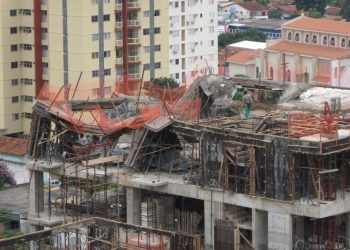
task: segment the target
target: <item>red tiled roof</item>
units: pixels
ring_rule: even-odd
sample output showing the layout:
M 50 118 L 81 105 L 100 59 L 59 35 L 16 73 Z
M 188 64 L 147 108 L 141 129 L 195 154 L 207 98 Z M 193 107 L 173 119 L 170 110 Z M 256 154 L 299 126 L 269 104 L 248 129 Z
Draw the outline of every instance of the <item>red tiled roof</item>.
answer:
M 276 51 L 290 53 L 295 53 L 303 55 L 307 55 L 311 56 L 327 58 L 333 59 L 346 58 L 350 58 L 350 50 L 348 49 L 344 49 L 328 47 L 315 45 L 311 45 L 299 43 L 284 41 L 277 43 L 266 48 L 267 51 Z
M 4 136 L 0 136 L 0 153 L 1 153 L 18 156 L 23 156 L 26 154 L 27 148 L 28 140 Z
M 273 6 L 276 8 L 277 8 L 286 13 L 291 14 L 297 13 L 298 11 L 295 5 L 283 5 L 277 4 Z
M 229 62 L 243 64 L 249 63 L 250 61 L 254 60 L 256 55 L 260 54 L 260 50 L 243 50 L 227 58 L 226 61 Z
M 237 3 L 237 5 L 238 5 L 249 11 L 266 11 L 269 9 L 266 6 L 257 2 L 253 1 L 254 2 L 249 2 Z
M 322 19 L 317 19 L 304 16 L 303 16 L 296 18 L 288 22 L 283 25 L 283 28 L 289 28 L 305 30 L 311 30 L 330 33 L 346 34 L 347 36 L 350 32 L 350 22 L 338 21 Z

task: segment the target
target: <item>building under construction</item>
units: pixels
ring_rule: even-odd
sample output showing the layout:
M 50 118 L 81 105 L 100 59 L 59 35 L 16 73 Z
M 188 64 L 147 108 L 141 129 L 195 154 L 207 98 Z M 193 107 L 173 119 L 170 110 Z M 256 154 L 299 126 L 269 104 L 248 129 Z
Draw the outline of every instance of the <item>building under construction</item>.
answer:
M 273 82 L 259 82 L 236 79 L 226 79 L 213 76 L 196 77 L 191 85 L 174 89 L 157 87 L 151 84 L 144 85 L 132 96 L 125 96 L 116 89 L 111 98 L 94 100 L 79 95 L 84 92 L 71 85 L 68 89 L 54 89 L 48 85 L 43 88 L 33 108 L 33 118 L 28 149 L 27 167 L 30 171 L 30 212 L 27 217 L 32 233 L 0 242 L 0 249 L 25 249 L 28 245 L 35 249 L 83 249 L 326 249 L 350 249 L 350 113 L 349 90 L 306 85 L 291 85 L 287 87 Z M 243 87 L 248 89 L 256 102 L 251 120 L 242 119 L 240 99 Z M 58 189 L 44 183 L 44 176 L 61 181 Z

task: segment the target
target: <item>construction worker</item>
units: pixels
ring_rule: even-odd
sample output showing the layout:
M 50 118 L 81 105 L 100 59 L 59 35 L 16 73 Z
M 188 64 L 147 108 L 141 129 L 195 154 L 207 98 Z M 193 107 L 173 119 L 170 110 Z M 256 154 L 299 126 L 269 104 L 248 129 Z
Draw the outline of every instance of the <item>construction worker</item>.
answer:
M 253 106 L 253 100 L 250 94 L 249 94 L 247 89 L 245 88 L 243 91 L 243 97 L 242 101 L 243 103 L 243 110 L 245 114 L 245 117 L 246 119 L 250 119 L 250 113 Z

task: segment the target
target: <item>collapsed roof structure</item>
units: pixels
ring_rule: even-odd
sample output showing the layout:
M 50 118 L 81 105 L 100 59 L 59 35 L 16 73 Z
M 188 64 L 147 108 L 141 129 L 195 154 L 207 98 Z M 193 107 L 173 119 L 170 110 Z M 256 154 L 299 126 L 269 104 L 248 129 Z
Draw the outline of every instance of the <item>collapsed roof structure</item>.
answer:
M 198 77 L 190 86 L 174 89 L 157 87 L 150 84 L 144 86 L 133 96 L 124 96 L 116 91 L 110 99 L 93 100 L 73 98 L 69 90 L 44 87 L 33 107 L 33 119 L 29 144 L 27 167 L 31 170 L 29 223 L 34 231 L 46 227 L 60 227 L 46 234 L 51 240 L 45 244 L 55 247 L 63 247 L 57 238 L 69 239 L 70 235 L 63 224 L 74 222 L 82 226 L 74 226 L 76 242 L 69 242 L 68 247 L 81 245 L 112 249 L 122 243 L 131 249 L 165 249 L 165 245 L 172 249 L 200 249 L 202 245 L 207 249 L 228 249 L 237 246 L 256 249 L 304 249 L 309 246 L 327 249 L 350 245 L 350 193 L 349 156 L 350 144 L 349 107 L 346 100 L 350 95 L 347 90 L 307 85 L 284 86 L 271 82 L 261 82 L 243 79 L 228 79 L 215 76 Z M 248 88 L 256 101 L 252 119 L 246 120 L 241 117 L 241 88 Z M 126 222 L 128 226 L 122 225 L 124 233 L 120 233 L 117 221 L 113 227 L 95 227 L 77 222 L 95 216 Z M 47 172 L 53 177 L 59 177 L 62 181 L 59 194 L 50 193 L 44 200 L 43 172 Z M 150 235 L 157 229 L 157 242 L 142 245 L 142 235 Z M 317 105 L 312 97 L 321 91 L 332 93 L 326 103 L 322 98 Z M 173 245 L 168 233 L 172 231 L 179 244 Z M 23 244 L 23 237 L 17 237 L 12 244 Z M 36 244 L 40 244 L 44 238 L 36 237 Z M 125 227 L 135 233 L 129 237 Z M 35 238 L 26 237 L 26 243 Z

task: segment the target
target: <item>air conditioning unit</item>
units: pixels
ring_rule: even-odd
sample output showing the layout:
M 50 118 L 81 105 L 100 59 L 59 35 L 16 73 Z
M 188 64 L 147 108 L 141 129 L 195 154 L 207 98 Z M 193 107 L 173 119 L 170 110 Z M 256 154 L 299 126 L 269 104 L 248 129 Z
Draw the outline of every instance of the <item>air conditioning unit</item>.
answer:
M 173 54 L 177 54 L 179 52 L 177 50 L 173 50 L 172 52 Z
M 190 21 L 187 21 L 186 24 L 189 25 L 190 25 Z
M 23 44 L 20 44 L 19 47 L 21 50 L 23 48 Z
M 210 22 L 214 22 L 214 19 L 210 19 Z
M 18 9 L 18 13 L 21 14 L 22 14 L 23 10 L 22 9 Z
M 191 52 L 195 52 L 195 48 L 193 48 L 192 47 Z
M 170 23 L 170 27 L 174 27 L 174 23 Z

